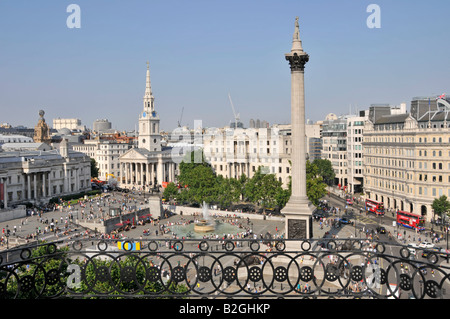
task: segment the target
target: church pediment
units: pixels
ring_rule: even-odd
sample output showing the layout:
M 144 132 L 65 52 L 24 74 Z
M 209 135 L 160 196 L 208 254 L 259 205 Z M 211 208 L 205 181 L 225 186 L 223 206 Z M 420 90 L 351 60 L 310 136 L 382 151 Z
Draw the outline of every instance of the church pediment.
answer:
M 128 151 L 119 157 L 119 161 L 130 160 L 147 160 L 148 156 L 147 158 L 146 154 L 148 151 L 142 149 L 134 148 L 129 150 Z

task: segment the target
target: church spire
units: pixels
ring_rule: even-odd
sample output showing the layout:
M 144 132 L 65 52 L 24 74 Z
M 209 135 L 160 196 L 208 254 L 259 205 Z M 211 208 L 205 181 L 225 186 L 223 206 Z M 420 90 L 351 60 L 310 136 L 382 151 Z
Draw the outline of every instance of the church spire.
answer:
M 152 95 L 151 85 L 150 76 L 149 63 L 147 60 L 147 67 L 146 78 L 146 82 L 145 97 L 151 97 Z
M 144 97 L 144 111 L 150 112 L 149 113 L 154 111 L 154 98 L 152 94 L 151 84 L 150 77 L 149 62 L 147 61 L 146 81 L 146 85 Z

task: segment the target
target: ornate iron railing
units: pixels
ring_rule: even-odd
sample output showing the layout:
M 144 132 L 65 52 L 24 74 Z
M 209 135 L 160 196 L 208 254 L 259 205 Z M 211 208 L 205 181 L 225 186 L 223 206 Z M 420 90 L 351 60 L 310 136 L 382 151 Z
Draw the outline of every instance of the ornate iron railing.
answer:
M 351 239 L 327 239 L 298 241 L 290 240 L 198 240 L 190 239 L 182 240 L 148 239 L 137 241 L 91 240 L 62 241 L 12 249 L 0 253 L 0 299 L 41 298 L 250 298 L 445 298 L 449 279 L 448 256 L 438 251 L 417 249 L 415 257 L 411 252 L 410 247 L 371 241 Z

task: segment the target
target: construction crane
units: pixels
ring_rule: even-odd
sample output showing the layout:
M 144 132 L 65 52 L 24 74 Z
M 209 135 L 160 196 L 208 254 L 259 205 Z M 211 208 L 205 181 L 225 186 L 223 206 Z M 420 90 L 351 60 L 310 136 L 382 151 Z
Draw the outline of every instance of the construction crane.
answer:
M 231 97 L 229 92 L 228 95 L 232 109 L 234 115 L 235 121 L 235 127 L 237 127 L 238 123 L 240 120 L 240 114 L 238 113 L 236 113 Z
M 184 106 L 182 109 L 180 118 L 178 122 L 178 127 L 181 127 L 181 123 L 184 109 Z

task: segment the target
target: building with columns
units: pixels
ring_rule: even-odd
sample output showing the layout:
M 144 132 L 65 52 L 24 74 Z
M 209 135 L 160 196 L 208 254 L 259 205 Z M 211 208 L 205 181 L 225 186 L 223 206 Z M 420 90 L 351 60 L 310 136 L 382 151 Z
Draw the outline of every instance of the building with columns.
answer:
M 45 203 L 52 198 L 91 190 L 90 183 L 90 160 L 88 156 L 68 149 L 67 142 L 65 140 L 61 143 L 60 150 L 40 151 L 22 151 L 0 152 L 0 159 L 0 199 L 2 202 L 2 208 L 7 208 L 16 205 L 26 203 L 40 204 Z
M 291 163 L 292 145 L 291 124 L 275 124 L 268 128 L 222 128 L 206 129 L 202 137 L 203 149 L 206 160 L 210 163 L 216 174 L 221 175 L 226 178 L 234 178 L 239 179 L 243 174 L 251 179 L 260 166 L 263 172 L 275 175 L 285 189 L 288 187 L 290 180 L 292 167 Z M 314 139 L 320 140 L 320 125 L 316 124 L 306 125 L 306 139 L 307 143 L 312 145 L 311 141 Z M 308 158 L 312 160 L 317 157 L 312 147 L 309 147 L 307 154 Z
M 164 186 L 166 182 L 176 182 L 176 177 L 178 174 L 178 166 L 177 162 L 173 160 L 172 148 L 162 146 L 161 140 L 160 123 L 160 119 L 155 107 L 155 99 L 152 92 L 150 77 L 149 63 L 147 61 L 146 84 L 143 101 L 143 108 L 138 119 L 139 125 L 138 146 L 130 149 L 119 157 L 119 186 L 131 189 L 146 189 Z

